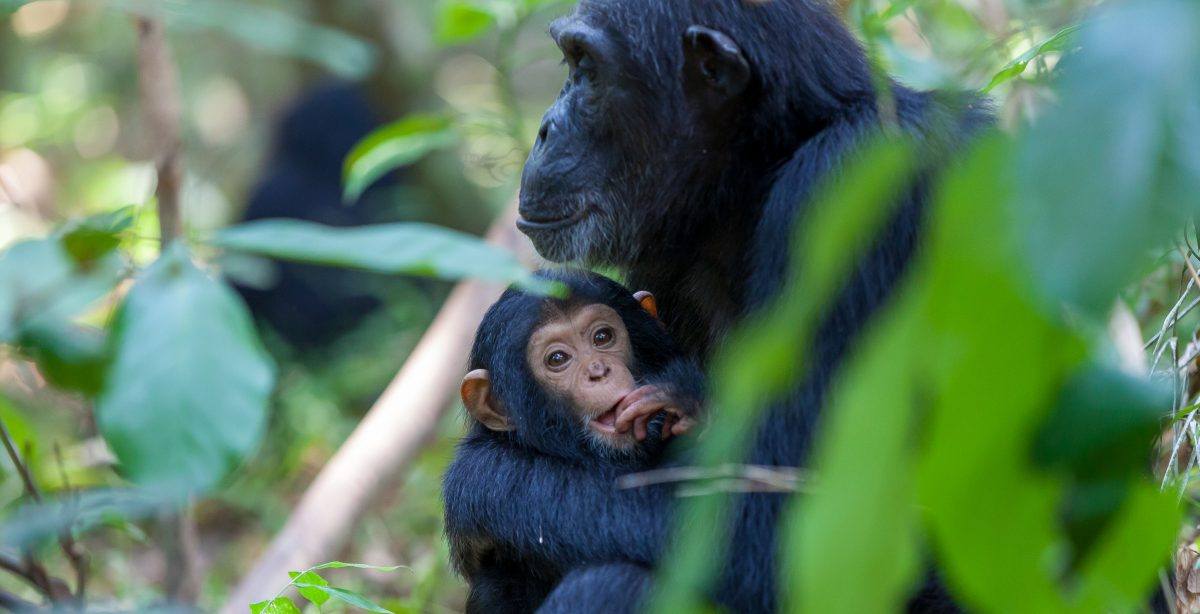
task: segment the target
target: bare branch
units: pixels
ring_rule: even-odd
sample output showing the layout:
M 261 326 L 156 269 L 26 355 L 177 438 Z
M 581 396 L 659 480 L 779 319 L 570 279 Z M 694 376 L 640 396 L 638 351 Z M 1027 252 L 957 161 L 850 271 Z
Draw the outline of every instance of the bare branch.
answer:
M 137 22 L 138 34 L 138 61 L 140 94 L 145 120 L 156 160 L 157 178 L 156 193 L 161 239 L 164 246 L 181 234 L 182 226 L 180 195 L 183 177 L 180 119 L 182 105 L 178 85 L 177 72 L 165 39 L 164 28 L 160 21 L 140 17 Z

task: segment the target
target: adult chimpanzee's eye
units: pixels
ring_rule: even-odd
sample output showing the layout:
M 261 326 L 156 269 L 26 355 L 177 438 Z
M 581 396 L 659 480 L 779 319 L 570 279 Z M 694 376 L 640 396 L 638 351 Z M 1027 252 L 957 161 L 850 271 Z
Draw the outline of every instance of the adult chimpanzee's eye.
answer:
M 611 344 L 615 338 L 615 334 L 612 328 L 607 327 L 603 327 L 597 330 L 596 330 L 593 336 L 593 344 L 597 347 L 605 347 Z
M 553 370 L 557 370 L 562 368 L 569 362 L 571 358 L 570 354 L 560 350 L 556 350 L 548 354 L 545 359 L 545 363 L 547 367 Z

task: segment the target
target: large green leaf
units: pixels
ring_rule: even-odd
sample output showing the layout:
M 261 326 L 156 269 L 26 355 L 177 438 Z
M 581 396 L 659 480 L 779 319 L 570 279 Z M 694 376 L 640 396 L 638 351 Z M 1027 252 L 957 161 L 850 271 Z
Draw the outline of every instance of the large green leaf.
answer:
M 1114 296 L 1151 262 L 1151 250 L 1169 241 L 1200 209 L 1200 152 L 1195 135 L 1200 134 L 1200 4 L 1178 0 L 1155 0 L 1115 5 L 1082 27 L 1078 35 L 1081 49 L 1061 71 L 1061 103 L 1049 111 L 1024 138 L 1018 157 L 1019 198 L 1014 201 L 1028 277 L 1038 283 L 1054 304 L 1063 299 L 1097 317 L 1104 317 Z
M 737 329 L 713 363 L 713 423 L 699 452 L 699 463 L 711 467 L 737 460 L 758 423 L 759 414 L 767 403 L 783 394 L 803 372 L 806 351 L 827 301 L 833 296 L 857 258 L 886 221 L 902 185 L 910 180 L 914 159 L 910 142 L 903 140 L 873 142 L 849 164 L 839 180 L 823 187 L 815 196 L 805 219 L 795 227 L 789 273 L 781 297 Z M 696 609 L 708 579 L 716 572 L 719 559 L 711 555 L 713 548 L 722 548 L 728 501 L 723 496 L 693 497 L 682 507 L 687 521 L 678 523 L 678 537 L 668 563 L 662 566 L 663 580 L 656 585 L 649 610 L 665 612 Z
M 332 227 L 302 221 L 281 219 L 250 222 L 224 230 L 211 239 L 214 245 L 230 250 L 274 258 L 323 265 L 359 269 L 389 274 L 407 274 L 447 279 L 480 278 L 495 281 L 538 285 L 512 254 L 472 236 L 432 225 L 417 223 L 401 223 L 348 228 Z
M 402 166 L 413 163 L 434 150 L 449 146 L 457 142 L 458 136 L 450 120 L 445 117 L 419 114 L 409 116 L 377 129 L 358 143 L 345 159 L 343 172 L 344 198 L 346 202 L 356 201 L 369 186 L 388 173 Z
M 812 493 L 794 501 L 789 530 L 785 533 L 786 557 L 784 590 L 790 594 L 789 612 L 851 613 L 900 611 L 918 570 L 918 519 L 913 480 L 916 398 L 911 350 L 921 342 L 911 318 L 914 306 L 911 300 L 887 316 L 883 326 L 865 339 L 863 353 L 853 360 L 833 391 L 816 456 L 816 471 L 821 483 Z
M 114 357 L 104 388 L 96 403 L 96 417 L 100 430 L 116 455 L 123 473 L 137 483 L 158 486 L 173 492 L 202 491 L 215 485 L 257 445 L 265 425 L 267 400 L 273 386 L 273 368 L 258 340 L 247 311 L 234 292 L 194 265 L 181 242 L 177 242 L 131 287 L 113 329 Z

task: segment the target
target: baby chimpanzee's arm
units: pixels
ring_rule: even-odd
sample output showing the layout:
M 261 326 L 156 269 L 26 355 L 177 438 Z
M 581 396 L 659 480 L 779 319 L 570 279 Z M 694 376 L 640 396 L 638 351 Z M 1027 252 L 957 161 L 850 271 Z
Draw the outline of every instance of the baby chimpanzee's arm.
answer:
M 673 499 L 670 487 L 658 486 L 621 490 L 614 485 L 619 471 L 606 465 L 586 461 L 579 463 L 517 450 L 486 436 L 471 436 L 463 441 L 444 481 L 446 529 L 457 565 L 470 578 L 469 561 L 479 558 L 472 548 L 497 547 L 520 555 L 523 560 L 543 561 L 561 573 L 581 565 L 617 561 L 654 565 L 663 550 L 670 530 Z

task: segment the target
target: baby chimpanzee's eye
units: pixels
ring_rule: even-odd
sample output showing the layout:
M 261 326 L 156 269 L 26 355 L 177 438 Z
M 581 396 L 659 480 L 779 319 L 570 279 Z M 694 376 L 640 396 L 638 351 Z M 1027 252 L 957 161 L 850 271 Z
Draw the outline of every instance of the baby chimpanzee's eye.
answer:
M 560 350 L 556 350 L 547 355 L 545 359 L 546 366 L 553 370 L 557 370 L 563 368 L 571 358 L 570 354 Z
M 607 327 L 603 327 L 595 331 L 593 338 L 593 342 L 596 347 L 604 347 L 609 345 L 615 340 L 615 334 L 612 328 Z

